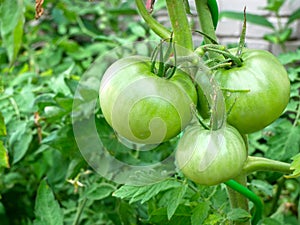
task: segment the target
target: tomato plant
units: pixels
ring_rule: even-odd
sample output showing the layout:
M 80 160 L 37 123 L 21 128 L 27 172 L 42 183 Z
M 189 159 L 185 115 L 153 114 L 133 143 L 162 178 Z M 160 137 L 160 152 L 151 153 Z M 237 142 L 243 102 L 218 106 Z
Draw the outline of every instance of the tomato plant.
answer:
M 105 73 L 102 79 L 99 93 L 100 97 L 100 103 L 103 114 L 107 121 L 118 134 L 133 142 L 144 144 L 156 144 L 170 139 L 177 135 L 190 122 L 192 115 L 190 105 L 197 102 L 197 94 L 193 83 L 188 74 L 180 70 L 176 70 L 171 78 L 159 77 L 151 71 L 151 59 L 139 56 L 124 58 L 117 61 L 110 66 Z
M 176 161 L 180 170 L 186 177 L 199 184 L 208 185 L 215 185 L 226 181 L 237 176 L 241 171 L 247 156 L 246 146 L 242 137 L 234 127 L 227 125 L 223 128 L 218 130 L 212 130 L 204 129 L 200 124 L 196 124 L 188 127 L 185 131 L 183 136 L 179 141 L 176 152 Z
M 258 132 L 243 135 L 233 126 L 224 124 L 225 100 L 229 119 L 233 112 L 242 118 L 243 107 L 237 108 L 243 98 L 249 97 L 245 104 L 259 98 L 270 108 L 278 110 L 288 86 L 286 82 L 279 82 L 285 75 L 276 75 L 280 67 L 274 56 L 254 50 L 244 48 L 243 43 L 238 43 L 238 50 L 227 51 L 226 47 L 218 44 L 214 31 L 217 20 L 213 10 L 219 11 L 215 0 L 195 0 L 195 8 L 189 9 L 189 1 L 168 0 L 162 1 L 144 0 L 84 1 L 2 0 L 0 8 L 0 62 L 0 211 L 1 225 L 48 224 L 62 225 L 131 224 L 197 225 L 226 224 L 238 225 L 283 224 L 288 225 L 299 224 L 300 168 L 300 148 L 299 65 L 300 51 L 287 53 L 278 57 L 287 69 L 291 83 L 290 101 L 285 111 L 278 120 Z M 201 125 L 193 123 L 190 104 L 196 104 L 198 94 L 194 86 L 197 82 L 209 97 L 209 105 L 201 104 L 201 110 L 206 105 L 211 129 L 206 129 L 204 118 L 199 117 Z M 144 57 L 152 47 L 147 40 L 155 40 L 159 43 L 176 43 L 176 64 L 174 48 L 165 62 L 173 62 L 176 67 Z M 151 12 L 162 10 L 168 10 L 170 28 L 157 21 Z M 189 21 L 197 19 L 188 13 L 199 16 L 201 31 L 192 33 Z M 99 91 L 101 78 L 105 69 L 112 62 L 112 58 L 120 59 L 107 71 L 102 82 L 99 101 Z M 127 146 L 117 137 L 116 132 L 134 142 Z M 156 143 L 166 141 L 158 145 L 152 145 L 150 150 L 136 143 Z M 192 54 L 200 47 L 204 56 L 200 59 Z M 200 46 L 193 39 L 200 33 L 204 36 Z M 258 76 L 253 71 L 260 71 L 267 74 L 266 82 L 259 83 L 266 74 Z M 239 82 L 230 81 L 229 77 L 240 77 Z M 35 9 L 40 18 L 35 22 L 34 13 Z M 147 24 L 137 18 L 139 12 Z M 222 89 L 226 99 L 219 98 Z M 261 97 L 267 93 L 273 93 L 271 97 Z M 215 48 L 215 52 L 207 52 L 208 48 Z M 157 73 L 170 68 L 166 73 Z M 197 110 L 193 110 L 193 115 L 198 115 Z
M 244 48 L 241 55 L 242 62 L 242 66 L 234 66 L 226 68 L 219 68 L 213 72 L 213 76 L 219 84 L 224 93 L 227 111 L 227 117 L 228 123 L 234 126 L 242 133 L 251 133 L 262 129 L 270 124 L 280 116 L 286 107 L 289 101 L 290 91 L 290 82 L 285 68 L 274 55 L 267 51 L 261 50 L 246 49 Z M 208 108 L 206 99 L 201 90 L 199 88 L 199 105 L 200 111 L 205 118 L 208 114 L 204 111 Z M 231 49 L 231 53 L 235 53 L 238 49 Z

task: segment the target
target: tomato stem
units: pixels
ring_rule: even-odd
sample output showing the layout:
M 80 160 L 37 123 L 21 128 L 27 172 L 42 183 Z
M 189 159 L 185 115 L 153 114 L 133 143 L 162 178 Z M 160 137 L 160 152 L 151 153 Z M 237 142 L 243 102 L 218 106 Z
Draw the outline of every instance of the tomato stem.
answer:
M 175 43 L 189 50 L 193 50 L 193 46 L 192 35 L 186 13 L 185 8 L 184 2 L 183 1 L 173 0 L 166 0 L 166 3 L 168 12 L 172 27 L 173 30 Z M 183 55 L 186 53 L 179 52 L 179 55 Z
M 144 4 L 143 0 L 135 0 L 136 5 L 139 12 L 142 17 L 147 24 L 150 28 L 152 30 L 160 37 L 163 39 L 167 39 L 170 38 L 171 34 L 171 32 L 156 20 L 153 18 L 147 10 Z
M 79 206 L 78 206 L 74 221 L 73 220 L 73 225 L 78 225 L 80 223 L 80 219 L 83 211 L 86 205 L 88 199 L 86 198 L 84 198 L 79 204 Z
M 244 9 L 244 18 L 242 31 L 239 42 L 238 49 L 236 55 L 238 57 L 240 57 L 242 53 L 242 51 L 245 45 L 246 29 L 246 6 Z
M 164 59 L 163 48 L 162 43 L 160 43 L 159 48 L 159 66 L 157 74 L 159 77 L 163 77 L 164 75 L 164 68 L 165 70 L 164 62 L 165 64 Z
M 210 130 L 209 126 L 208 126 L 203 122 L 201 117 L 198 112 L 196 107 L 193 103 L 191 106 L 191 108 L 193 113 L 196 117 L 197 120 L 204 129 L 209 130 Z
M 248 157 L 245 163 L 243 170 L 244 173 L 249 174 L 258 171 L 266 171 L 279 172 L 285 174 L 290 174 L 292 171 L 290 167 L 291 165 L 288 163 L 283 162 L 275 160 L 269 159 L 263 157 L 259 157 L 249 156 Z
M 233 63 L 233 65 L 240 66 L 242 66 L 242 59 L 239 57 L 235 56 L 228 51 L 213 47 L 209 47 L 203 46 L 203 50 L 206 52 L 209 51 L 217 53 L 224 56 L 226 60 L 227 59 L 231 59 Z
M 208 0 L 195 0 L 197 13 L 198 15 L 198 19 L 202 29 L 202 32 L 209 36 L 210 37 L 216 42 L 217 39 L 215 31 L 215 27 L 213 23 L 213 21 L 212 14 L 208 5 Z M 204 42 L 207 44 L 212 43 L 210 39 L 204 36 Z
M 236 198 L 231 198 L 231 204 L 237 204 L 233 206 L 235 207 L 238 206 L 248 210 L 248 203 L 243 198 L 246 197 L 254 203 L 255 207 L 254 216 L 253 214 L 252 221 L 252 225 L 256 225 L 258 223 L 262 216 L 263 210 L 263 203 L 260 198 L 247 188 L 243 185 L 234 180 L 230 180 L 224 183 L 226 184 L 226 185 L 237 192 L 242 195 L 241 199 L 238 195 L 233 195 L 231 196 Z M 238 224 L 242 224 L 245 225 L 250 223 L 248 222 L 243 222 Z M 247 178 L 243 175 L 243 179 Z M 230 190 L 229 188 L 228 191 Z
M 211 70 L 213 70 L 221 68 L 227 68 L 232 66 L 232 62 L 224 62 L 220 63 L 216 65 L 210 67 Z

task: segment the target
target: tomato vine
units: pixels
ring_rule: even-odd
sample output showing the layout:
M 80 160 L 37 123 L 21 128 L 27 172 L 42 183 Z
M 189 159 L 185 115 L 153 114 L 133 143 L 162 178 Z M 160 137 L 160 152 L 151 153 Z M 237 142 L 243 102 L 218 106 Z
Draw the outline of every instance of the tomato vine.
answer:
M 206 65 L 210 67 L 210 71 L 227 70 L 236 67 L 238 68 L 244 66 L 244 60 L 243 55 L 247 51 L 244 50 L 246 26 L 246 15 L 239 44 L 234 55 L 233 50 L 227 50 L 227 48 L 218 44 L 215 31 L 218 19 L 218 8 L 216 0 L 195 0 L 198 19 L 201 26 L 204 41 L 202 46 L 198 46 L 195 50 L 192 41 L 192 33 L 189 27 L 185 7 L 183 1 L 167 0 L 166 2 L 174 36 L 175 43 L 189 50 L 193 50 L 201 57 L 209 56 L 206 60 Z M 248 174 L 259 170 L 274 171 L 278 171 L 284 173 L 291 173 L 290 164 L 263 158 L 248 156 L 240 175 L 237 178 L 242 184 L 232 179 L 224 183 L 229 187 L 237 192 L 228 191 L 233 207 L 244 207 L 245 210 L 248 210 L 247 199 L 251 200 L 256 205 L 256 210 L 252 220 L 253 225 L 257 224 L 261 218 L 263 207 L 261 200 L 252 192 L 246 186 L 245 180 Z M 140 13 L 150 28 L 162 38 L 170 37 L 170 33 L 144 10 L 142 1 L 136 0 L 137 5 Z M 211 120 L 220 120 L 223 115 L 214 111 L 220 110 L 220 105 L 215 108 L 213 106 L 210 111 L 212 111 Z M 279 97 L 280 101 L 283 99 L 279 111 L 268 123 L 270 123 L 279 116 L 282 111 L 287 104 L 286 99 Z M 225 86 L 221 90 L 231 92 L 241 93 L 241 97 L 245 93 L 250 92 L 250 90 L 238 89 L 234 88 L 231 90 Z M 227 113 L 232 113 L 232 109 L 237 104 L 234 99 Z M 281 88 L 286 94 L 289 90 L 288 84 Z M 236 224 L 250 224 L 250 222 L 236 222 Z M 214 124 L 212 128 L 216 130 L 220 128 Z M 264 123 L 258 130 L 266 126 Z M 215 72 L 207 72 L 211 75 Z M 247 14 L 244 9 L 244 15 Z M 287 77 L 286 73 L 282 75 Z M 241 194 L 237 196 L 236 192 Z M 276 87 L 278 91 L 280 87 Z M 220 77 L 225 76 L 220 74 Z M 267 116 L 270 113 L 266 112 Z M 253 130 L 248 131 L 253 133 Z M 248 149 L 248 144 L 246 140 L 247 147 Z M 215 119 L 212 118 L 217 115 Z M 203 101 L 201 104 L 205 104 Z

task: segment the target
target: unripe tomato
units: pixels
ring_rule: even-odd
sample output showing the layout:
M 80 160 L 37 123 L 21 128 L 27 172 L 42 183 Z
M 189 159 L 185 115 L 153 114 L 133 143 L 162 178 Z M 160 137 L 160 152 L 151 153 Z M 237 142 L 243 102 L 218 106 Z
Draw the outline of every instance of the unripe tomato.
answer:
M 241 132 L 245 134 L 254 132 L 262 129 L 271 123 L 279 117 L 286 107 L 288 103 L 290 94 L 290 82 L 286 71 L 282 64 L 277 59 L 274 55 L 267 51 L 261 50 L 256 50 L 244 49 L 241 56 L 243 62 L 241 67 L 234 67 L 227 69 L 224 68 L 216 70 L 213 75 L 223 91 L 225 99 L 226 107 L 228 114 L 227 121 Z M 207 117 L 207 101 L 200 88 L 199 90 L 199 110 L 202 116 Z M 230 50 L 234 53 L 235 50 Z
M 100 105 L 104 116 L 107 121 L 118 134 L 130 141 L 142 144 L 157 144 L 170 139 L 177 135 L 185 128 L 192 118 L 191 108 L 191 104 L 197 104 L 197 93 L 194 85 L 188 74 L 178 69 L 172 77 L 168 79 L 163 77 L 160 77 L 150 71 L 151 63 L 149 58 L 138 56 L 133 56 L 118 60 L 109 67 L 102 78 L 99 92 L 100 98 Z
M 175 157 L 177 166 L 185 176 L 196 183 L 204 185 L 215 185 L 224 182 L 237 176 L 241 171 L 244 163 L 247 157 L 246 146 L 241 134 L 233 127 L 227 124 L 224 128 L 217 130 L 207 130 L 203 128 L 198 124 L 194 124 L 194 125 L 187 127 L 178 143 Z

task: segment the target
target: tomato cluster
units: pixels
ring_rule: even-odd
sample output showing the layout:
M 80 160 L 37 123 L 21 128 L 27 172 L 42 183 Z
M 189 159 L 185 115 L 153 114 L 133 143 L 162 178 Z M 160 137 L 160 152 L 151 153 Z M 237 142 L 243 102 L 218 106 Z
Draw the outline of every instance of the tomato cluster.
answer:
M 199 85 L 193 81 L 192 75 L 177 68 L 173 71 L 172 76 L 158 76 L 153 70 L 153 63 L 150 58 L 139 56 L 126 57 L 115 62 L 106 71 L 102 79 L 99 93 L 100 97 L 100 104 L 104 117 L 118 135 L 132 142 L 140 144 L 159 144 L 175 137 L 183 131 L 182 135 L 179 140 L 176 152 L 176 164 L 185 176 L 198 184 L 215 185 L 237 176 L 241 171 L 247 156 L 246 144 L 242 136 L 262 129 L 278 118 L 284 110 L 289 100 L 290 84 L 286 70 L 271 53 L 261 50 L 252 50 L 244 48 L 240 56 L 241 64 L 224 67 L 216 67 L 212 70 L 210 75 L 218 84 L 224 95 L 227 115 L 227 123 L 221 128 L 216 130 L 203 126 L 203 122 L 191 123 L 194 114 L 191 105 L 196 105 L 203 120 L 211 117 L 212 108 L 208 103 L 207 97 Z M 227 51 L 233 53 L 236 49 Z

